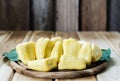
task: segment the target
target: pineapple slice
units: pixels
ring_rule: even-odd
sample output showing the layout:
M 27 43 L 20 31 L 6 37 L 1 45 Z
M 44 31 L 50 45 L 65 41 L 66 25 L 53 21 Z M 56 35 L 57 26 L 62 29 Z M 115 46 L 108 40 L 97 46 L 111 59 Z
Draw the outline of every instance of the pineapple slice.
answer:
M 56 68 L 57 64 L 56 60 L 53 58 L 46 58 L 44 59 L 37 60 L 29 61 L 28 64 L 28 68 L 31 69 L 39 71 L 49 71 L 55 68 Z
M 27 64 L 29 60 L 35 60 L 36 56 L 35 51 L 35 46 L 34 42 L 25 42 L 27 43 L 22 43 L 17 45 L 16 48 L 16 50 L 18 54 L 18 59 L 19 59 L 25 64 Z
M 62 39 L 59 37 L 54 37 L 56 38 L 51 38 L 51 39 L 48 43 L 45 50 L 45 58 L 51 57 L 50 56 L 53 48 L 57 41 L 58 42 L 62 42 Z M 55 48 L 54 49 L 55 51 Z
M 52 50 L 54 46 L 54 42 L 50 40 L 49 41 L 46 47 L 45 52 L 45 58 L 46 58 L 50 57 L 51 53 Z
M 92 44 L 92 62 L 94 62 L 98 61 L 101 57 L 102 56 L 102 52 L 100 48 L 94 44 Z
M 51 58 L 55 58 L 58 63 L 59 61 L 59 59 L 63 53 L 62 42 L 58 41 L 60 42 L 56 42 L 54 47 L 51 53 L 51 57 L 50 55 Z
M 86 60 L 87 65 L 90 65 L 92 60 L 92 51 L 91 44 L 87 42 L 85 44 L 84 42 L 84 46 L 83 44 L 79 52 L 78 57 L 82 58 L 82 59 Z
M 56 38 L 51 38 L 51 41 L 55 42 L 54 43 L 54 44 L 59 41 L 60 42 L 62 42 L 62 38 L 60 37 L 54 37 Z
M 67 69 L 68 70 L 81 70 L 86 68 L 86 61 L 83 59 L 78 57 L 72 56 L 68 56 L 62 55 L 60 59 L 60 61 L 58 65 L 58 69 L 61 70 Z
M 64 39 L 63 42 L 63 49 L 64 55 L 69 56 L 78 56 L 78 53 L 81 46 L 78 42 L 77 40 L 70 38 L 68 39 Z
M 47 38 L 42 38 L 38 39 L 35 46 L 36 50 L 36 58 L 39 59 L 43 59 L 45 56 L 45 50 L 47 45 L 50 40 Z
M 59 42 L 57 41 L 61 42 L 63 40 L 59 37 L 54 37 L 56 38 L 51 38 L 51 40 L 49 41 L 45 50 L 45 58 L 46 58 L 50 57 L 51 53 L 52 50 L 56 42 Z

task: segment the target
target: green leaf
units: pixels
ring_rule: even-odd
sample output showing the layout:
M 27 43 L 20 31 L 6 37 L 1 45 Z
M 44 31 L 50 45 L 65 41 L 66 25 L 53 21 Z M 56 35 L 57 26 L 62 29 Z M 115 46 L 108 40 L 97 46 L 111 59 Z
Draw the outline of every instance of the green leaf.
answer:
M 102 49 L 102 57 L 99 59 L 102 61 L 108 61 L 110 59 L 111 51 L 110 49 Z
M 6 52 L 2 55 L 6 57 L 11 61 L 18 61 L 18 55 L 16 51 L 16 49 L 15 49 L 11 50 L 11 51 L 7 53 L 8 52 Z

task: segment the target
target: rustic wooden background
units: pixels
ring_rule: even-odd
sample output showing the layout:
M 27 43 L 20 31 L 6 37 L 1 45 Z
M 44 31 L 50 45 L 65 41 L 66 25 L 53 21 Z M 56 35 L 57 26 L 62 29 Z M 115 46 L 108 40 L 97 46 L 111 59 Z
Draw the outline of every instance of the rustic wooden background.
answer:
M 120 1 L 116 0 L 0 0 L 0 29 L 3 30 L 44 30 L 63 31 L 67 32 L 74 31 L 80 31 L 85 30 L 90 31 L 106 31 L 115 30 L 120 31 L 120 22 L 119 24 L 120 18 L 120 13 L 119 15 L 120 9 Z

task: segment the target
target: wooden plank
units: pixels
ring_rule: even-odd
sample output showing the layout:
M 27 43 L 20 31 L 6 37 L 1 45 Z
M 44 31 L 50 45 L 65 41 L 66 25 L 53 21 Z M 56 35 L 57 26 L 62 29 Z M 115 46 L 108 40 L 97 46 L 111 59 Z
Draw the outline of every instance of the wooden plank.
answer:
M 120 75 L 120 69 L 119 71 L 120 66 L 120 62 L 118 61 L 120 61 L 120 57 L 118 57 L 116 53 L 112 50 L 111 57 L 112 58 L 108 61 L 108 65 L 105 71 L 97 75 L 97 80 L 100 81 L 116 81 L 114 80 L 119 81 L 120 79 L 118 75 L 119 73 Z M 107 49 L 107 48 L 111 48 L 110 47 L 107 43 L 108 42 L 105 42 L 103 38 L 96 32 L 78 32 L 78 34 L 81 38 L 82 40 L 86 40 L 90 42 L 92 42 L 98 45 L 99 47 Z
M 7 41 L 1 44 L 0 44 L 0 49 L 1 51 L 0 51 L 0 65 L 7 61 L 7 59 L 4 58 L 4 56 L 2 56 L 2 55 L 4 52 L 7 52 L 10 51 L 10 50 L 15 49 L 16 46 L 18 43 L 21 43 L 24 39 L 26 37 L 26 34 L 29 34 L 30 32 L 27 32 L 27 31 L 15 31 L 15 32 L 13 32 L 13 34 L 9 37 L 9 39 L 7 38 L 9 40 L 6 40 Z M 32 32 L 31 33 L 32 33 Z
M 25 76 L 21 74 L 17 73 L 15 73 L 15 74 L 12 81 L 53 81 L 50 79 L 42 79 L 36 78 Z
M 78 78 L 72 79 L 57 79 L 54 81 L 97 81 L 95 76 L 91 76 L 91 77 Z M 78 37 L 77 33 L 73 32 L 68 33 L 60 32 L 56 32 L 56 36 L 62 37 L 63 39 L 71 37 L 77 39 L 79 39 L 79 35 Z M 70 33 L 71 33 L 71 34 L 70 35 Z
M 70 79 L 58 79 L 60 80 L 56 79 L 55 81 L 97 81 L 95 77 L 96 76 L 93 76 L 89 77 L 80 78 Z
M 3 81 L 10 81 L 14 73 L 12 68 L 9 66 L 9 62 L 7 62 L 3 64 L 0 68 L 0 80 Z
M 73 32 L 78 31 L 78 21 L 79 17 L 78 19 L 79 5 L 79 0 L 57 0 L 56 3 L 56 10 L 57 12 L 56 17 L 57 15 L 56 24 L 56 30 L 58 31 Z
M 109 32 L 111 33 L 107 32 L 100 32 L 100 35 L 104 38 L 105 42 L 106 40 L 107 42 L 118 55 L 120 56 L 120 33 L 116 32 Z
M 5 0 L 0 0 L 0 29 L 2 29 L 6 30 L 10 27 L 9 24 L 10 24 L 8 18 L 7 19 L 7 14 L 6 5 L 7 7 Z
M 38 39 L 43 37 L 43 38 L 47 37 L 50 38 L 54 37 L 54 32 L 48 31 L 34 31 L 34 32 L 31 37 L 30 40 L 31 41 L 32 41 L 36 42 L 37 40 Z
M 55 33 L 55 36 L 58 37 L 62 37 L 64 39 L 72 37 L 71 38 L 79 39 L 78 35 L 76 34 L 78 33 L 72 32 L 59 32 Z
M 32 36 L 33 32 L 32 31 L 28 31 L 26 35 L 25 36 L 25 37 L 22 42 L 28 42 L 29 41 L 31 36 Z
M 43 79 L 31 77 L 25 76 L 16 72 L 12 80 L 13 81 L 52 81 L 52 79 Z M 33 41 L 36 42 L 36 40 L 42 37 L 48 37 L 49 38 L 54 37 L 54 32 L 50 32 L 40 31 L 34 31 L 29 41 Z
M 93 43 L 97 45 L 101 48 L 106 49 L 111 47 L 109 46 L 108 46 L 104 43 L 106 42 L 100 42 L 103 41 L 103 40 L 97 32 L 79 32 L 78 35 L 80 37 L 80 41 L 81 40 Z
M 119 15 L 120 11 L 120 8 L 119 10 L 120 4 L 119 6 L 120 2 L 119 0 L 111 0 L 107 1 L 109 2 L 108 6 L 109 4 L 108 9 L 109 9 L 108 14 L 108 19 L 109 17 L 108 22 L 108 28 L 109 26 L 108 30 L 113 31 L 119 31 L 120 33 L 120 22 L 119 24 L 120 18 L 120 13 Z
M 10 67 L 9 62 L 9 61 L 5 59 L 2 55 L 3 52 L 7 52 L 16 47 L 16 45 L 24 40 L 25 41 L 29 40 L 27 39 L 29 38 L 25 35 L 31 35 L 29 34 L 33 32 L 21 31 L 16 31 L 12 33 L 12 35 L 8 38 L 7 36 L 7 41 L 5 38 L 6 41 L 2 44 L 0 46 L 1 51 L 0 52 L 1 56 L 0 54 L 0 71 L 1 69 L 0 74 L 0 80 L 5 81 L 11 81 L 12 78 L 14 73 L 12 68 Z
M 32 0 L 33 4 L 33 9 L 32 7 L 33 11 L 33 16 L 34 22 L 33 20 L 34 24 L 34 29 L 37 30 L 54 30 L 54 11 L 55 13 L 54 8 L 55 4 L 54 6 L 54 0 Z
M 7 63 L 2 65 L 0 68 L 1 72 L 0 70 L 0 80 L 5 81 L 11 80 L 10 79 L 13 74 L 12 67 L 11 69 L 9 65 L 8 67 L 8 61 Z M 5 42 L 3 41 L 7 39 L 5 38 L 9 38 L 9 36 L 13 33 L 9 31 L 0 31 L 0 44 Z M 6 75 L 6 78 L 2 77 L 5 75 Z M 9 71 L 9 72 L 8 73 L 8 71 Z
M 0 27 L 1 25 L 0 29 L 7 30 L 28 30 L 29 28 L 29 0 L 0 0 L 0 5 L 1 3 L 0 8 L 0 13 L 1 11 L 0 18 Z
M 92 30 L 96 31 L 99 31 L 106 30 L 106 15 L 107 11 L 106 8 L 107 8 L 106 4 L 107 0 L 82 0 L 81 2 L 81 6 L 82 10 L 81 8 L 81 14 L 82 20 L 80 22 L 82 26 L 82 30 L 89 30 L 94 31 Z
M 0 52 L 1 55 L 4 51 L 5 52 L 9 51 L 15 48 L 17 44 L 22 42 L 26 35 L 26 34 L 30 33 L 26 31 L 15 31 L 7 41 L 2 44 L 1 43 L 0 50 L 3 50 L 1 51 Z
M 10 31 L 0 31 L 0 43 L 6 42 L 4 41 L 6 40 L 11 36 L 12 32 Z

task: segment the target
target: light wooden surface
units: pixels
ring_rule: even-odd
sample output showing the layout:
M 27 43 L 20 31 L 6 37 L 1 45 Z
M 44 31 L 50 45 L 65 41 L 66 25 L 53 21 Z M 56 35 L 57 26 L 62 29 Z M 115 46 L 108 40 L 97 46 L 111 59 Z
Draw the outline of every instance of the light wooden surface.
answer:
M 111 33 L 105 32 L 100 32 L 100 33 L 104 39 L 104 40 L 108 41 L 107 42 L 118 55 L 120 55 L 120 33 L 116 32 L 109 32 Z
M 108 66 L 106 70 L 103 72 L 97 75 L 88 77 L 72 79 L 55 79 L 55 81 L 120 81 L 119 75 L 120 73 L 120 54 L 120 37 L 120 33 L 116 32 L 73 32 L 68 33 L 58 32 L 47 31 L 49 32 L 43 31 L 0 31 L 0 64 L 0 80 L 3 81 L 54 81 L 54 79 L 41 79 L 25 76 L 17 73 L 13 71 L 9 64 L 9 61 L 2 56 L 2 53 L 9 51 L 14 48 L 15 48 L 16 45 L 21 42 L 32 41 L 36 41 L 38 38 L 43 37 L 48 37 L 50 38 L 55 36 L 59 36 L 63 38 L 63 39 L 66 38 L 72 37 L 77 39 L 84 40 L 95 43 L 96 44 L 101 48 L 106 48 L 104 49 L 111 48 L 112 52 L 111 56 L 111 60 L 108 62 Z

